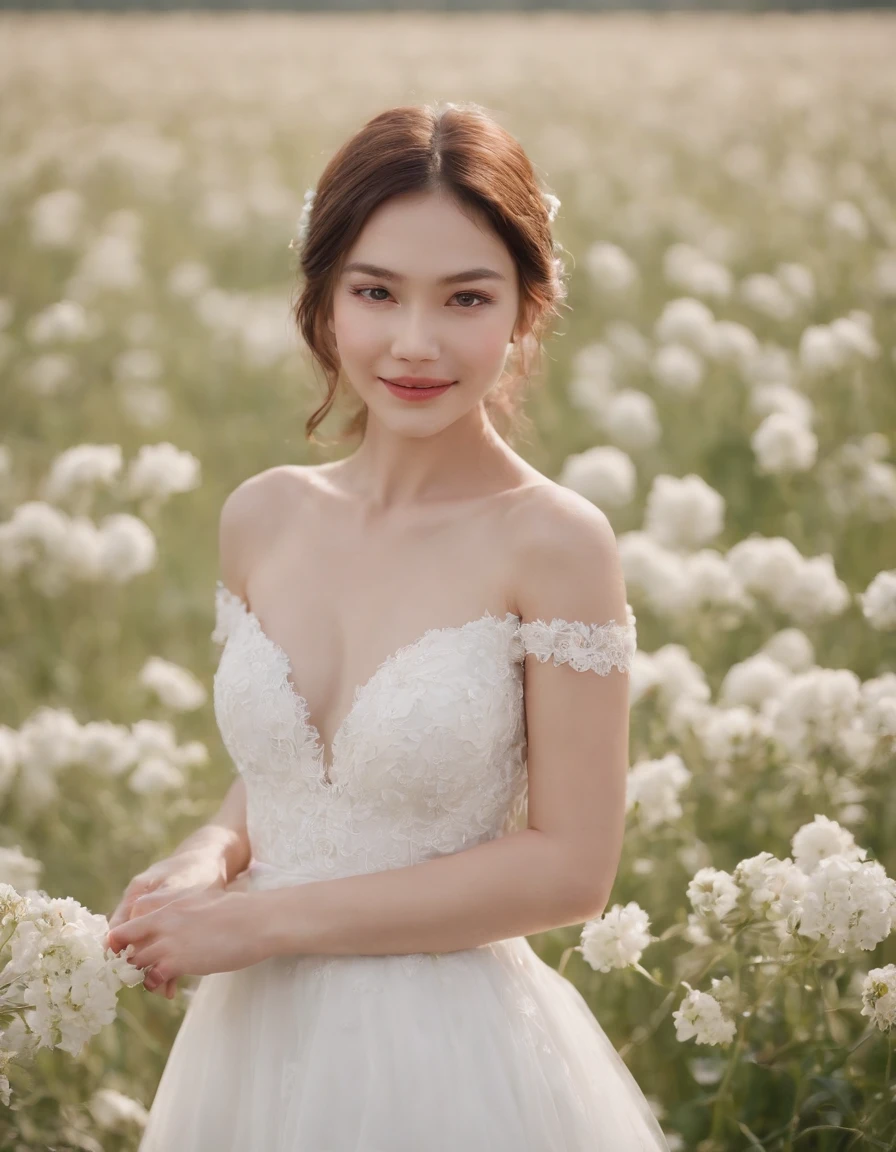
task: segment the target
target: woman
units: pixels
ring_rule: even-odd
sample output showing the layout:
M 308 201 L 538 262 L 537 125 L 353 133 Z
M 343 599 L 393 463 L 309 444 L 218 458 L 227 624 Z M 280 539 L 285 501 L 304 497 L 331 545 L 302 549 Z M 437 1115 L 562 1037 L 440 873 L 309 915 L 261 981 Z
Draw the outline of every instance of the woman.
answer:
M 296 308 L 297 325 L 327 377 L 328 398 L 305 426 L 310 436 L 344 379 L 360 399 L 360 447 L 346 459 L 322 466 L 276 466 L 240 484 L 222 507 L 215 638 L 224 646 L 215 678 L 215 717 L 239 774 L 217 819 L 131 884 L 112 920 L 109 944 L 146 972 L 146 988 L 171 995 L 180 975 L 200 975 L 156 1094 L 140 1152 L 629 1152 L 669 1148 L 639 1088 L 574 986 L 536 956 L 525 936 L 599 916 L 608 902 L 621 850 L 628 751 L 628 677 L 636 638 L 612 528 L 597 507 L 529 467 L 498 434 L 491 416 L 510 411 L 520 373 L 504 371 L 512 352 L 526 365 L 565 289 L 550 226 L 558 201 L 541 193 L 520 144 L 475 105 L 395 108 L 373 118 L 333 157 L 308 203 L 299 247 L 305 284 Z

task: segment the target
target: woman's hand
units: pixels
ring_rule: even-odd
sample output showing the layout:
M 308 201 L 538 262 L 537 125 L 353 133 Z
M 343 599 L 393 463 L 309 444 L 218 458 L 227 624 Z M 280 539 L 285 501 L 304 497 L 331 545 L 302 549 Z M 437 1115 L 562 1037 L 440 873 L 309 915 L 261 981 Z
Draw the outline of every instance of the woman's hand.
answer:
M 183 975 L 200 975 L 237 970 L 259 962 L 271 954 L 266 947 L 262 921 L 258 917 L 258 906 L 254 893 L 207 890 L 184 895 L 147 914 L 134 917 L 110 931 L 106 943 L 116 954 L 133 945 L 127 960 L 137 968 L 153 967 L 146 975 L 145 985 L 151 992 Z
M 205 891 L 224 890 L 227 881 L 225 860 L 221 854 L 205 848 L 197 848 L 178 853 L 157 862 L 137 875 L 129 882 L 119 903 L 109 920 L 110 931 L 136 917 L 141 917 L 178 899 Z M 153 991 L 159 991 L 169 999 L 173 998 L 177 981 L 174 977 L 163 984 L 156 982 L 152 988 L 145 982 L 144 986 Z

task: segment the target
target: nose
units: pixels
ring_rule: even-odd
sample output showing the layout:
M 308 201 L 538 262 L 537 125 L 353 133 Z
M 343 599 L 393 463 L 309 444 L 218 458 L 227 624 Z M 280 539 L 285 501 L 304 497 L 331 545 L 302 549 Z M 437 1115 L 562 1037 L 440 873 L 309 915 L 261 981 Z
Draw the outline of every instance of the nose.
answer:
M 427 360 L 438 360 L 440 353 L 440 346 L 432 317 L 422 308 L 406 307 L 398 310 L 395 321 L 396 327 L 393 337 L 391 351 L 396 360 L 422 361 Z

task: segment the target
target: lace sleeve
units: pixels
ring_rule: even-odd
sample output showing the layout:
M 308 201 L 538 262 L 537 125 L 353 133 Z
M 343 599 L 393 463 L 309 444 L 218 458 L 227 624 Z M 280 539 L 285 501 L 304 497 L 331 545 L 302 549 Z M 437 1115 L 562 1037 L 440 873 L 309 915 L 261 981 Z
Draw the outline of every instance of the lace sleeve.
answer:
M 605 676 L 615 667 L 624 672 L 630 672 L 636 648 L 636 619 L 630 605 L 626 605 L 628 618 L 623 626 L 613 619 L 599 624 L 553 618 L 549 624 L 540 619 L 520 624 L 520 634 L 524 653 L 533 653 L 542 663 L 552 656 L 555 667 L 566 661 L 577 671 L 592 670 Z
M 239 620 L 244 610 L 243 603 L 239 596 L 233 593 L 220 580 L 216 582 L 215 598 L 215 626 L 210 638 L 216 643 L 220 645 L 224 644 Z

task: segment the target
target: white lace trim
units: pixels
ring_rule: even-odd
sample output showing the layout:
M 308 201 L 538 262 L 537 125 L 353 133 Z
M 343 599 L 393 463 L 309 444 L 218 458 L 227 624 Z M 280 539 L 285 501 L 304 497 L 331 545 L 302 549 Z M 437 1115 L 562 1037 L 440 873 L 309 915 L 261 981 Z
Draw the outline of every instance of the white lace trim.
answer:
M 625 672 L 630 672 L 637 647 L 636 619 L 630 604 L 626 604 L 626 624 L 621 625 L 614 619 L 599 624 L 567 620 L 555 617 L 549 623 L 541 619 L 519 622 L 518 633 L 521 646 L 520 659 L 531 653 L 542 663 L 553 657 L 554 667 L 566 662 L 577 671 L 591 670 L 606 676 L 614 667 Z M 241 598 L 219 581 L 216 586 L 216 624 L 210 638 L 220 645 L 224 644 L 238 622 L 245 616 L 253 615 Z M 432 634 L 457 632 L 457 628 L 434 628 L 404 648 L 409 649 Z M 502 625 L 515 614 L 508 613 L 503 620 L 486 613 L 482 619 L 489 618 Z
M 600 624 L 554 618 L 548 623 L 540 619 L 520 623 L 520 634 L 525 652 L 533 654 L 542 663 L 553 657 L 554 667 L 566 662 L 577 671 L 590 670 L 606 676 L 614 667 L 626 673 L 631 669 L 637 645 L 636 619 L 630 605 L 627 605 L 627 621 L 623 626 L 613 619 Z

